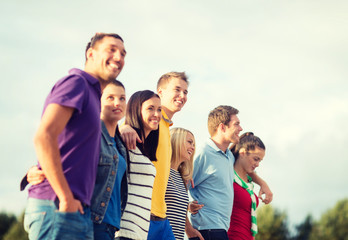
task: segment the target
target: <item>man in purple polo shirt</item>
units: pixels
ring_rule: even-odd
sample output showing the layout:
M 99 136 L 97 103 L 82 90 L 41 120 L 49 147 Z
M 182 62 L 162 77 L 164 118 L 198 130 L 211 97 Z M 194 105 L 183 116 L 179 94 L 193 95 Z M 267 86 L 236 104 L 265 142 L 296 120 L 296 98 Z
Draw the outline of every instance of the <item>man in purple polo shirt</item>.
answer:
M 100 148 L 100 138 L 101 134 L 100 123 L 100 101 L 101 91 L 109 80 L 115 79 L 121 71 L 124 65 L 125 50 L 122 38 L 116 34 L 97 33 L 88 44 L 86 50 L 86 61 L 84 71 L 77 69 L 70 70 L 69 75 L 59 80 L 54 86 L 46 99 L 40 125 L 34 139 L 34 143 L 39 165 L 47 178 L 41 184 L 30 186 L 29 191 L 29 197 L 25 215 L 24 224 L 30 239 L 93 239 L 93 225 L 91 220 L 89 207 L 94 187 Z

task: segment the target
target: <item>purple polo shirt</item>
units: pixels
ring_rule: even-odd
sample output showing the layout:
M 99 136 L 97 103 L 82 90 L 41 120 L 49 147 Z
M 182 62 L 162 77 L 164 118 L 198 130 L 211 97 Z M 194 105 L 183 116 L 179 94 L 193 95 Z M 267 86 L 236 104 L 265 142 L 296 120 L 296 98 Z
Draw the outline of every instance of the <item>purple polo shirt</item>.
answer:
M 94 188 L 100 149 L 101 126 L 100 121 L 100 103 L 101 91 L 99 81 L 84 71 L 77 69 L 71 69 L 68 76 L 62 78 L 55 84 L 45 101 L 44 111 L 49 104 L 54 103 L 75 109 L 72 116 L 64 129 L 58 138 L 59 147 L 64 174 L 75 197 L 83 203 L 90 205 L 90 202 Z M 52 200 L 56 200 L 56 195 L 46 178 L 46 180 L 40 184 L 29 187 L 29 197 L 32 198 Z

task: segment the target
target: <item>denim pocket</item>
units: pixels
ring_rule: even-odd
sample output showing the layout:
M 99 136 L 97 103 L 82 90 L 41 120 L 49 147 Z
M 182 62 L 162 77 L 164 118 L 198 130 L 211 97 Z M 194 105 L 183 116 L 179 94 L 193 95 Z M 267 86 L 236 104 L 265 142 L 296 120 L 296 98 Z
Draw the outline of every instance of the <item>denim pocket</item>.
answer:
M 28 199 L 28 200 L 24 218 L 24 228 L 28 233 L 30 239 L 40 239 L 49 237 L 52 222 L 53 214 L 56 208 L 53 201 L 31 198 Z
M 85 218 L 84 218 L 80 212 L 64 212 L 56 211 L 55 214 L 54 225 L 52 231 L 52 239 L 85 239 L 86 232 L 88 231 L 88 225 Z
M 115 169 L 115 160 L 114 160 L 112 155 L 101 153 L 98 165 L 97 177 L 96 181 L 97 183 L 102 182 L 102 183 L 105 182 L 105 178 L 110 175 L 111 170 L 114 169 Z
M 27 233 L 28 233 L 29 239 L 38 239 L 44 220 L 46 214 L 47 213 L 43 211 L 41 212 L 26 212 L 24 218 L 24 228 Z
M 72 229 L 72 228 L 77 231 L 79 232 L 85 230 L 85 220 L 82 216 L 80 212 L 76 211 L 77 212 L 66 212 L 56 211 L 55 215 L 54 226 L 55 228 Z
M 115 154 L 110 153 L 102 152 L 101 151 L 98 165 L 112 165 L 117 157 L 119 157 Z

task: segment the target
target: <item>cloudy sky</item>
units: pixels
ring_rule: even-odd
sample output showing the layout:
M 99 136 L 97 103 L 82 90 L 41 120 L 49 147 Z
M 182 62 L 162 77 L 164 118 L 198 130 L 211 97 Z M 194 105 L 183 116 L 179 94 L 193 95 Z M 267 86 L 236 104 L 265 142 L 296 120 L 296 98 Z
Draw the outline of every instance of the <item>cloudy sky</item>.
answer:
M 44 100 L 53 84 L 73 67 L 83 68 L 85 45 L 95 32 L 117 32 L 124 38 L 127 51 L 126 64 L 119 78 L 126 86 L 128 97 L 137 90 L 149 89 L 154 90 L 158 78 L 164 73 L 171 71 L 185 71 L 190 77 L 189 98 L 185 108 L 173 118 L 175 126 L 185 127 L 194 133 L 199 148 L 208 136 L 206 124 L 209 111 L 220 104 L 231 105 L 239 109 L 242 126 L 245 131 L 252 131 L 262 138 L 267 147 L 266 156 L 258 172 L 269 184 L 274 193 L 273 206 L 287 212 L 291 223 L 300 223 L 309 212 L 316 218 L 341 199 L 348 197 L 348 156 L 347 152 L 348 136 L 348 43 L 348 2 L 343 0 L 331 1 L 318 0 L 236 1 L 225 0 L 217 1 L 194 0 L 188 1 L 114 1 L 23 1 L 15 0 L 0 2 L 0 44 L 2 77 L 0 83 L 0 157 L 1 161 L 0 180 L 0 210 L 19 213 L 25 208 L 27 193 L 18 191 L 20 178 L 36 161 L 32 139 L 38 126 Z

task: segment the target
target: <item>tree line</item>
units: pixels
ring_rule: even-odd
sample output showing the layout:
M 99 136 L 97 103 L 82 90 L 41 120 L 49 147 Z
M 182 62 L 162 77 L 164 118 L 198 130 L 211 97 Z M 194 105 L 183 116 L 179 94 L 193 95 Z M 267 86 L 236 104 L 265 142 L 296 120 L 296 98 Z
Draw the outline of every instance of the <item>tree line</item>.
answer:
M 334 207 L 326 211 L 318 220 L 314 220 L 310 214 L 305 218 L 303 222 L 295 226 L 295 231 L 291 231 L 290 229 L 286 212 L 274 208 L 270 205 L 265 205 L 260 208 L 257 213 L 259 232 L 256 236 L 255 240 L 348 240 L 348 198 L 346 198 L 337 202 Z
M 24 229 L 23 225 L 24 213 L 21 214 L 21 216 L 17 217 L 13 214 L 6 213 L 1 211 L 0 216 L 0 240 L 27 240 L 28 236 Z
M 314 220 L 311 215 L 307 215 L 303 222 L 295 226 L 295 231 L 290 230 L 287 214 L 285 211 L 281 211 L 269 205 L 265 205 L 258 209 L 258 226 L 259 232 L 256 236 L 255 240 L 348 240 L 348 198 L 346 198 L 337 202 L 334 207 L 326 211 L 318 220 Z M 23 228 L 23 223 L 24 213 L 17 217 L 13 214 L 2 212 L 0 214 L 0 240 L 26 240 L 29 238 Z

